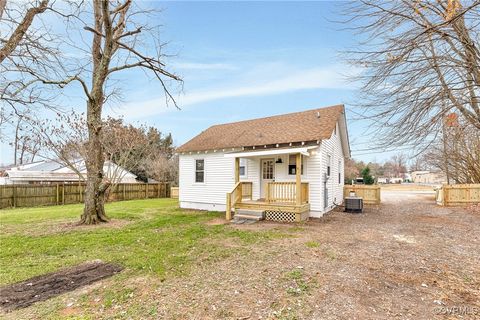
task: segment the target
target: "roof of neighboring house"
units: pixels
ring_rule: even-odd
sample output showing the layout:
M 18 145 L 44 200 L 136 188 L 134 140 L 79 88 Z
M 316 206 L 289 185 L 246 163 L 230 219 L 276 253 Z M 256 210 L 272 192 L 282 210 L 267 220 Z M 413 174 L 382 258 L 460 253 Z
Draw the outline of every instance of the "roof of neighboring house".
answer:
M 45 161 L 43 162 L 36 164 L 38 165 L 31 166 L 27 169 L 30 171 L 54 171 L 59 169 L 65 167 L 65 165 L 52 161 Z
M 344 105 L 333 106 L 299 112 L 231 123 L 215 125 L 207 129 L 177 149 L 177 152 L 182 152 L 212 150 L 227 148 L 270 145 L 275 144 L 315 141 L 323 140 L 330 138 L 337 122 L 344 113 Z
M 25 181 L 58 181 L 56 180 L 65 181 L 76 181 L 82 178 L 77 173 L 69 167 L 52 160 L 43 160 L 41 161 L 24 164 L 5 170 L 6 175 L 10 178 Z M 135 179 L 136 175 L 108 160 L 104 164 L 104 170 L 106 175 L 113 174 L 120 176 L 120 171 L 122 177 L 127 177 Z M 72 161 L 77 167 L 78 171 L 82 173 L 82 175 L 86 173 L 86 168 L 82 159 L 77 159 Z M 116 170 L 118 171 L 115 173 L 111 173 Z

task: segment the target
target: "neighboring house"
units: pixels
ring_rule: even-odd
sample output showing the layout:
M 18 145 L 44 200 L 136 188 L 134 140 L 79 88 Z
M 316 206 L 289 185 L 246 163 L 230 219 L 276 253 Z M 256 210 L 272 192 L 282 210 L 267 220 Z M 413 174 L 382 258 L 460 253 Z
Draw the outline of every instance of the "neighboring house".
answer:
M 390 177 L 392 178 L 388 178 L 389 183 L 392 184 L 400 184 L 405 180 L 401 177 Z
M 380 184 L 388 184 L 389 182 L 389 178 L 384 177 L 380 177 L 377 179 L 377 183 Z
M 0 180 L 0 184 L 42 184 L 65 183 L 78 183 L 82 181 L 81 177 L 72 169 L 62 164 L 48 160 L 45 160 L 26 164 L 9 168 L 3 171 L 3 176 Z M 135 175 L 123 168 L 118 166 L 110 161 L 106 161 L 104 165 L 104 172 L 106 177 L 118 183 L 138 183 Z M 81 174 L 86 178 L 86 169 L 83 160 L 79 160 L 75 162 L 75 164 Z
M 288 221 L 305 219 L 309 217 L 319 217 L 343 201 L 344 171 L 344 159 L 350 157 L 350 151 L 344 105 L 330 107 L 251 120 L 212 126 L 177 149 L 179 156 L 179 199 L 181 208 L 187 208 L 220 211 L 227 210 L 227 220 L 230 216 L 230 206 L 238 212 L 254 210 L 266 213 L 267 219 Z
M 406 172 L 408 173 L 403 173 L 403 178 L 405 182 L 412 182 L 412 178 L 411 173 L 410 173 Z
M 446 176 L 443 172 L 439 171 L 434 172 L 430 171 L 413 171 L 411 174 L 412 181 L 415 183 L 426 184 L 446 184 L 447 180 Z

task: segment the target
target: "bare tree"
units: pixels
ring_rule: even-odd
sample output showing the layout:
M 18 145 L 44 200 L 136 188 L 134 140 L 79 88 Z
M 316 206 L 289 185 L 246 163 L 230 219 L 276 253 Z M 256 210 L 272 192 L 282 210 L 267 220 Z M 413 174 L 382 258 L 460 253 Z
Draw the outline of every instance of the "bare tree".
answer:
M 44 86 L 38 79 L 51 77 L 55 78 L 64 76 L 62 68 L 62 56 L 59 50 L 62 41 L 46 26 L 48 18 L 66 17 L 70 15 L 62 13 L 55 8 L 55 4 L 61 5 L 65 12 L 76 12 L 70 8 L 79 8 L 74 2 L 62 2 L 47 0 L 17 1 L 0 0 L 0 18 L 2 31 L 0 35 L 0 128 L 1 132 L 0 141 L 7 142 L 14 148 L 14 163 L 18 164 L 35 159 L 39 146 L 30 134 L 30 125 L 25 119 L 25 115 L 31 116 L 42 109 L 58 110 L 59 108 L 55 100 L 59 93 Z
M 25 2 L 4 0 L 0 4 L 0 15 L 2 30 L 0 37 L 0 99 L 3 115 L 11 114 L 15 117 L 25 108 L 32 105 L 50 108 L 54 108 L 53 100 L 47 89 L 39 83 L 38 78 L 59 77 L 64 73 L 61 67 L 62 56 L 59 50 L 62 42 L 51 30 L 45 27 L 46 23 L 42 18 L 51 13 L 50 18 L 58 18 L 58 16 L 70 16 L 57 10 L 54 6 L 55 1 L 45 0 L 37 0 Z M 76 12 L 74 8 L 78 8 L 75 2 L 64 2 L 64 8 L 66 12 Z
M 81 218 L 81 223 L 90 224 L 108 221 L 104 208 L 104 194 L 109 185 L 103 178 L 104 151 L 101 141 L 102 123 L 102 111 L 106 96 L 104 90 L 107 81 L 114 73 L 131 68 L 140 68 L 152 72 L 168 96 L 173 99 L 165 85 L 164 78 L 180 81 L 179 77 L 165 70 L 159 47 L 158 56 L 148 56 L 137 50 L 137 40 L 136 36 L 142 32 L 142 27 L 135 27 L 130 19 L 137 13 L 132 8 L 132 0 L 126 0 L 122 2 L 117 2 L 117 6 L 112 6 L 110 1 L 106 0 L 93 1 L 94 27 L 85 26 L 85 29 L 93 33 L 93 37 L 91 49 L 92 62 L 92 82 L 90 88 L 85 81 L 81 81 L 87 100 L 87 123 L 89 138 L 86 146 L 87 150 L 86 162 L 87 172 L 87 181 L 84 213 Z M 114 62 L 115 56 L 119 51 L 124 51 L 127 55 L 121 56 Z
M 380 147 L 391 146 L 409 145 L 415 148 L 423 149 L 438 138 L 441 133 L 442 119 L 446 114 L 454 112 L 460 115 L 468 124 L 480 130 L 480 50 L 478 46 L 480 35 L 480 1 L 440 0 L 387 0 L 383 1 L 364 0 L 350 2 L 345 11 L 349 18 L 345 21 L 352 25 L 360 41 L 358 47 L 346 52 L 348 61 L 363 71 L 356 79 L 362 83 L 360 100 L 363 111 L 358 113 L 363 117 L 372 120 L 376 125 Z
M 124 124 L 123 119 L 116 119 L 109 116 L 104 122 L 102 133 L 102 143 L 105 154 L 105 158 L 110 162 L 118 166 L 109 168 L 109 175 L 108 179 L 114 188 L 119 183 L 126 173 L 123 168 L 127 170 L 132 171 L 139 167 L 142 161 L 151 157 L 152 150 L 149 146 L 147 134 L 147 127 L 143 125 L 136 126 Z
M 144 165 L 146 169 L 147 175 L 158 181 L 162 181 L 171 182 L 175 185 L 178 185 L 178 157 L 176 156 L 169 157 L 164 153 L 157 153 L 155 156 L 148 160 L 144 160 Z
M 40 1 L 36 1 L 31 8 L 28 9 L 7 39 L 2 39 L 2 46 L 0 49 L 0 65 L 8 57 L 12 55 L 15 50 L 21 43 L 25 38 L 27 31 L 32 24 L 34 19 L 37 15 L 42 13 L 46 10 L 48 6 L 49 0 L 44 0 Z M 2 0 L 0 3 L 0 19 L 3 19 L 3 14 L 6 7 L 6 0 Z
M 102 123 L 101 141 L 104 158 L 106 162 L 103 167 L 104 183 L 109 183 L 109 188 L 105 191 L 116 188 L 128 172 L 138 174 L 139 170 L 159 181 L 175 181 L 177 174 L 176 170 L 177 164 L 173 156 L 172 139 L 170 135 L 163 137 L 157 129 L 143 125 L 136 126 L 124 123 L 123 119 L 108 117 Z M 55 119 L 37 120 L 25 115 L 25 121 L 32 125 L 28 135 L 34 137 L 35 146 L 41 146 L 40 157 L 48 159 L 67 166 L 79 176 L 79 181 L 86 182 L 87 177 L 84 173 L 84 160 L 87 156 L 88 136 L 87 120 L 84 114 L 79 114 L 73 111 L 68 113 L 58 113 Z
M 36 137 L 31 130 L 30 125 L 25 119 L 27 117 L 25 114 L 21 114 L 16 118 L 16 122 L 14 132 L 14 140 L 10 144 L 14 150 L 14 165 L 19 165 L 23 164 L 27 162 L 33 162 L 36 156 L 40 150 L 40 144 Z
M 430 166 L 443 172 L 448 173 L 448 179 L 455 183 L 480 183 L 480 131 L 468 124 L 454 124 L 456 125 L 446 127 L 445 135 L 421 155 L 422 159 Z
M 29 74 L 34 78 L 34 82 L 46 85 L 53 85 L 61 88 L 75 83 L 80 85 L 80 89 L 86 99 L 86 127 L 88 131 L 88 138 L 85 144 L 85 162 L 87 170 L 85 205 L 84 211 L 81 217 L 81 223 L 92 224 L 108 221 L 104 208 L 105 192 L 111 184 L 109 180 L 105 179 L 103 170 L 105 159 L 105 151 L 102 142 L 102 132 L 104 125 L 102 118 L 103 109 L 106 101 L 117 93 L 113 76 L 120 72 L 133 69 L 139 69 L 151 74 L 155 78 L 165 94 L 167 103 L 171 102 L 176 106 L 175 101 L 168 88 L 169 82 L 182 81 L 179 77 L 167 71 L 163 62 L 164 56 L 162 52 L 163 44 L 158 41 L 158 35 L 151 33 L 156 27 L 142 25 L 146 21 L 153 21 L 141 19 L 152 12 L 135 7 L 131 0 L 116 1 L 110 0 L 94 0 L 91 4 L 85 3 L 80 13 L 66 25 L 73 28 L 80 26 L 91 38 L 90 44 L 72 39 L 62 46 L 62 50 L 69 46 L 85 55 L 80 58 L 66 57 L 62 64 L 62 74 L 48 74 L 44 76 L 37 73 Z M 69 75 L 62 78 L 63 72 Z M 145 38 L 149 35 L 154 35 L 150 38 Z

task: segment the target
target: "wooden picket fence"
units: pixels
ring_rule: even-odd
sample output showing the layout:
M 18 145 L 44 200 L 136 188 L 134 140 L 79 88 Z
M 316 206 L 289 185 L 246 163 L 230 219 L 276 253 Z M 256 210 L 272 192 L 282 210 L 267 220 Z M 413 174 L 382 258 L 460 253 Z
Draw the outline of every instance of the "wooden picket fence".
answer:
M 363 198 L 363 204 L 371 204 L 376 205 L 380 204 L 381 200 L 381 190 L 380 186 L 376 185 L 344 185 L 344 197 L 348 197 L 351 191 L 355 192 L 356 196 Z
M 480 203 L 480 184 L 461 184 L 457 185 L 444 185 L 440 188 L 436 189 L 436 201 L 438 205 L 447 206 L 462 206 L 472 204 L 476 204 Z
M 179 197 L 179 187 L 172 187 L 171 186 L 170 197 L 174 199 L 178 199 Z
M 0 185 L 0 209 L 4 208 L 19 207 L 27 207 L 83 203 L 84 199 L 85 188 L 85 184 L 52 184 L 48 185 Z M 171 182 L 164 182 L 162 183 L 152 183 L 146 184 L 140 183 L 122 184 L 118 184 L 112 187 L 108 191 L 108 201 L 116 201 L 142 199 L 157 198 L 169 198 Z

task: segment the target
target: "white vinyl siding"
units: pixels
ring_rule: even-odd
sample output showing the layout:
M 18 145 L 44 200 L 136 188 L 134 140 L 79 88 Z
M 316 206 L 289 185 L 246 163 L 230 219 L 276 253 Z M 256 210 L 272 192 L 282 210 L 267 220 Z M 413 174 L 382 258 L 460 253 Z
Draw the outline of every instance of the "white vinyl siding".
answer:
M 185 208 L 204 209 L 225 211 L 226 193 L 231 191 L 234 185 L 234 158 L 225 158 L 222 152 L 213 153 L 191 155 L 179 155 L 179 197 L 180 205 Z M 197 159 L 204 159 L 204 183 L 195 183 L 195 164 Z M 202 203 L 206 205 L 197 205 Z
M 179 198 L 181 207 L 188 208 L 222 211 L 225 211 L 226 194 L 234 188 L 234 174 L 235 162 L 234 158 L 224 157 L 224 152 L 210 152 L 201 154 L 185 155 L 179 155 L 180 170 L 179 175 Z M 319 217 L 335 205 L 343 203 L 343 178 L 344 158 L 340 134 L 334 134 L 332 129 L 331 139 L 323 140 L 318 148 L 310 150 L 310 156 L 303 156 L 304 171 L 301 177 L 302 182 L 309 182 L 309 199 L 311 211 L 310 216 Z M 245 175 L 241 176 L 239 180 L 252 182 L 252 196 L 255 201 L 260 198 L 261 159 L 274 159 L 275 182 L 295 182 L 295 175 L 288 175 L 289 154 L 262 157 L 252 157 L 241 159 L 241 166 L 245 165 Z M 204 159 L 204 183 L 195 183 L 195 159 Z M 323 204 L 324 195 L 323 191 L 324 179 L 327 173 L 327 166 L 330 161 L 330 176 L 327 180 L 327 187 L 329 191 L 328 205 Z M 277 163 L 280 158 L 282 163 Z
M 245 158 L 246 162 L 246 174 L 247 175 L 239 177 L 241 181 L 245 181 L 252 182 L 252 199 L 256 199 L 260 198 L 260 186 L 259 182 L 260 178 L 260 164 L 259 159 L 251 158 Z
M 329 209 L 336 205 L 343 203 L 343 189 L 344 183 L 343 178 L 339 183 L 338 179 L 339 169 L 342 177 L 343 177 L 344 156 L 340 136 L 332 133 L 331 139 L 321 141 L 321 147 L 320 149 L 323 156 L 322 167 L 322 176 L 327 174 L 328 168 L 330 165 L 330 176 L 327 180 L 328 195 L 328 202 L 326 206 L 323 203 L 323 189 L 321 194 L 322 204 L 322 208 L 325 207 Z M 322 189 L 323 187 L 323 181 L 322 183 Z

